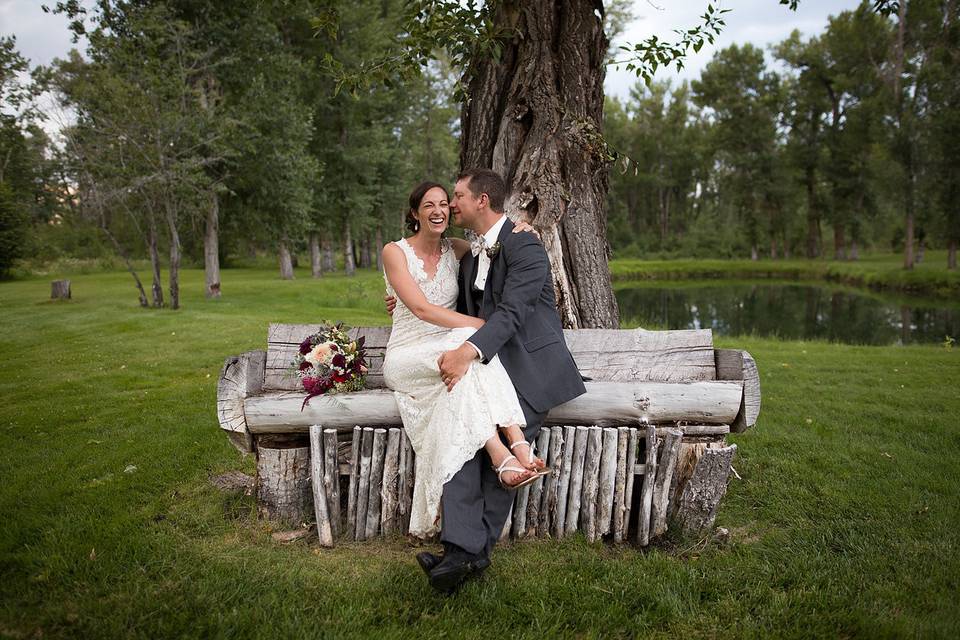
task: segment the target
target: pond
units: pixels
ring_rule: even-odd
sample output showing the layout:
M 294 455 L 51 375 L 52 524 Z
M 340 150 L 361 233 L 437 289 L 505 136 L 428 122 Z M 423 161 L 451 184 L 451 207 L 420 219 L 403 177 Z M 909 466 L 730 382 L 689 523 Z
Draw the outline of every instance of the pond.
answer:
M 790 339 L 821 339 L 854 344 L 882 345 L 916 343 L 944 343 L 947 336 L 960 341 L 960 305 L 905 298 L 883 298 L 869 292 L 804 283 L 697 281 L 673 281 L 669 282 L 619 283 L 616 290 L 623 327 L 637 326 L 652 329 L 682 329 L 711 328 L 715 335 L 752 335 Z

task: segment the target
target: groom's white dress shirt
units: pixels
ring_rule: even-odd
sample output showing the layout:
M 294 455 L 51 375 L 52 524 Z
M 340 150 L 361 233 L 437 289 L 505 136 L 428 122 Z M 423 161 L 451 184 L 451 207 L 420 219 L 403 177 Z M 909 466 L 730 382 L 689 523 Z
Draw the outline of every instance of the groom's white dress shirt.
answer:
M 478 263 L 477 274 L 474 284 L 480 291 L 484 291 L 487 278 L 491 264 L 491 260 L 484 249 L 477 255 Z M 489 229 L 482 236 L 487 247 L 493 247 L 507 218 L 507 215 L 501 215 L 500 219 Z M 468 340 L 467 343 L 471 345 L 477 352 L 480 359 L 483 360 L 483 355 L 480 349 L 472 342 Z

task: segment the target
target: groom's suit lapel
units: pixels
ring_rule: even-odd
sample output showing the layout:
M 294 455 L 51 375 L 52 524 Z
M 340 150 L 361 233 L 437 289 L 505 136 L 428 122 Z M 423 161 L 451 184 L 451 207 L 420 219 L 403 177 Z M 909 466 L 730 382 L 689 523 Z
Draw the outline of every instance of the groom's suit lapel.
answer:
M 468 315 L 478 317 L 479 311 L 476 307 L 476 305 L 473 293 L 473 288 L 476 277 L 478 265 L 478 259 L 469 250 L 464 256 L 461 271 L 461 276 L 464 280 L 461 284 L 461 289 L 464 293 L 465 302 Z

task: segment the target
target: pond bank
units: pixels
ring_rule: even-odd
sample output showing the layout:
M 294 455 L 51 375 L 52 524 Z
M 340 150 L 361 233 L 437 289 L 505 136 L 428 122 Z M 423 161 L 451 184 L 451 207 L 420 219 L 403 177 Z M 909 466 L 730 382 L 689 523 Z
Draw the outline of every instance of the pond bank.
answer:
M 901 257 L 893 254 L 866 257 L 856 262 L 796 259 L 784 260 L 757 260 L 693 259 L 661 260 L 615 259 L 610 262 L 613 281 L 645 280 L 742 279 L 816 280 L 843 284 L 883 292 L 895 292 L 946 300 L 960 300 L 960 272 L 946 270 L 945 253 L 928 251 L 925 260 L 911 271 L 902 270 Z

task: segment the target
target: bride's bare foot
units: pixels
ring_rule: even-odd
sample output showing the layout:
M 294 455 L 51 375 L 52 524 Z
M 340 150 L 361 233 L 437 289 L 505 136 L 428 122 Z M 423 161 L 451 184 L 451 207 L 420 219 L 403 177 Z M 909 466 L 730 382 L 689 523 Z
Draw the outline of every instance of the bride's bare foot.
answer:
M 527 469 L 534 471 L 538 471 L 546 468 L 546 464 L 541 458 L 537 457 L 533 454 L 533 447 L 525 438 L 519 425 L 509 425 L 509 426 L 499 428 L 506 436 L 511 451 L 517 458 L 520 464 Z

